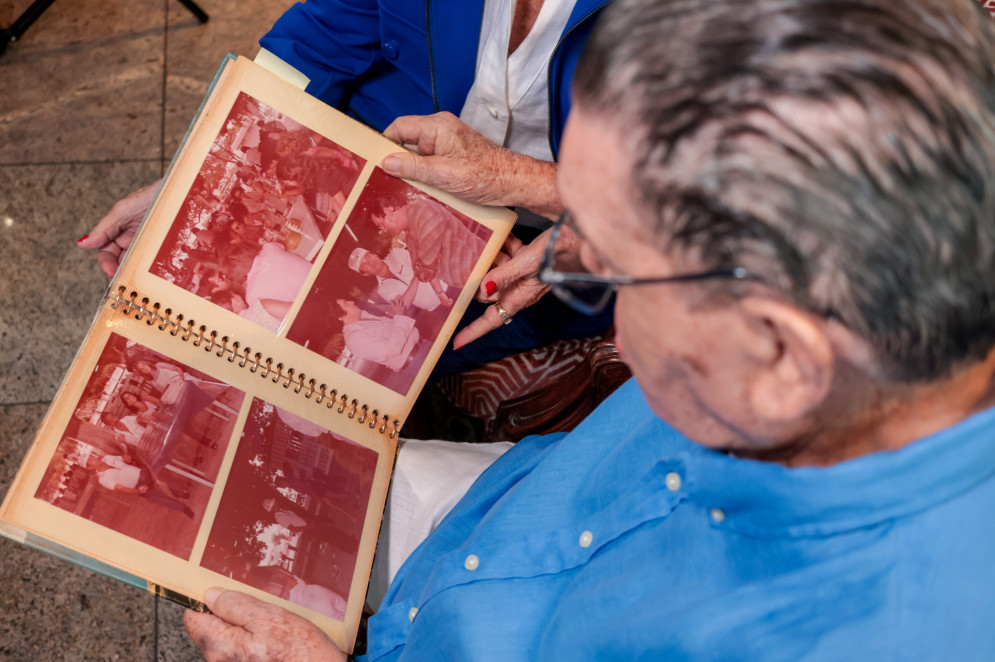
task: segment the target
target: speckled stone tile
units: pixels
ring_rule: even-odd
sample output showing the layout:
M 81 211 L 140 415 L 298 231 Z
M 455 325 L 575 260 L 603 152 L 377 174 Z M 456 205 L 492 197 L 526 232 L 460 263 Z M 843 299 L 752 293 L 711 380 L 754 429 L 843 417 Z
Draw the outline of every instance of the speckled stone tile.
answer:
M 60 660 L 79 662 L 102 662 L 114 660 L 142 662 L 156 660 L 155 614 L 156 602 L 154 597 L 136 588 L 0 537 L 0 660 L 15 662 L 42 662 Z M 0 490 L 5 493 L 27 448 L 46 410 L 46 404 L 15 406 L 0 406 Z M 161 659 L 198 659 L 189 657 Z
M 159 600 L 157 617 L 158 621 L 157 662 L 191 662 L 204 659 L 199 649 L 186 633 L 182 623 L 182 616 L 185 609 L 179 605 L 165 600 Z
M 74 245 L 120 197 L 158 178 L 181 140 L 225 52 L 254 56 L 258 39 L 294 0 L 202 0 L 211 22 L 203 26 L 176 0 L 73 0 L 54 3 L 25 34 L 0 57 L 0 401 L 0 491 L 5 493 L 90 323 L 107 283 L 92 256 Z M 203 659 L 182 628 L 182 608 L 106 577 L 0 538 L 0 660 L 46 662 L 51 660 L 188 662 Z M 0 25 L 8 26 L 30 4 L 30 0 L 0 0 Z
M 295 0 L 212 0 L 199 4 L 210 16 L 208 23 L 201 26 L 180 2 L 170 2 L 168 9 L 169 26 L 166 49 L 166 106 L 164 139 L 166 156 L 170 156 L 176 151 L 224 57 L 228 52 L 253 58 L 259 49 L 258 40 L 287 8 L 293 4 Z
M 135 2 L 131 0 L 56 2 L 0 58 L 0 164 L 156 158 L 161 155 L 165 5 L 160 2 Z M 8 27 L 29 2 L 0 4 L 0 22 Z
M 159 163 L 78 164 L 13 167 L 0 167 L 0 273 L 4 283 L 0 290 L 0 405 L 50 401 L 89 326 L 108 284 L 92 253 L 78 249 L 74 240 L 86 233 L 121 196 L 159 177 Z

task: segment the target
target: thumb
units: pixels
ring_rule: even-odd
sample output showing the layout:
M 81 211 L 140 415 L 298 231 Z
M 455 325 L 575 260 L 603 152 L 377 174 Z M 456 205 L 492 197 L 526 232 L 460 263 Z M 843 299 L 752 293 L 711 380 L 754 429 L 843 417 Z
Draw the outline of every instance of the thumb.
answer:
M 213 588 L 206 590 L 204 598 L 205 603 L 214 615 L 230 624 L 244 627 L 252 621 L 264 619 L 268 616 L 270 605 L 246 594 L 236 591 Z
M 428 157 L 409 152 L 398 152 L 386 156 L 381 163 L 382 169 L 389 174 L 401 178 L 416 181 L 437 187 L 444 183 L 444 177 L 442 173 L 437 173 L 435 169 L 430 162 Z
M 99 225 L 92 229 L 89 233 L 76 240 L 77 246 L 84 249 L 96 249 L 108 245 L 114 239 L 106 229 Z
M 402 177 L 405 179 L 413 179 L 413 175 L 418 171 L 418 167 L 415 161 L 415 155 L 409 152 L 395 152 L 386 156 L 380 166 L 387 173 L 396 177 Z

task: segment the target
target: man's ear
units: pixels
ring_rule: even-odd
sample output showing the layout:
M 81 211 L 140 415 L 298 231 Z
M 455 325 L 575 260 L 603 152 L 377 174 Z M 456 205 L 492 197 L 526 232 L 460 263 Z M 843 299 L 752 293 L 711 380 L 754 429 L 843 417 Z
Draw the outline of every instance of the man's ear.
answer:
M 749 296 L 739 302 L 751 335 L 750 350 L 757 369 L 748 386 L 749 403 L 756 416 L 769 421 L 797 420 L 820 405 L 828 395 L 833 381 L 835 357 L 832 343 L 825 330 L 823 320 L 787 302 L 765 297 Z

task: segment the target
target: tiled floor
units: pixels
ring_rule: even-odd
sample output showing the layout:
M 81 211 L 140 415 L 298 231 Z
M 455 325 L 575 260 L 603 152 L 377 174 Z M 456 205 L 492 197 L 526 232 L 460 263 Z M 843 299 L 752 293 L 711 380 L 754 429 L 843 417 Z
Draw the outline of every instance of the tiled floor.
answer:
M 176 0 L 60 0 L 0 57 L 0 429 L 0 493 L 5 493 L 107 286 L 92 256 L 77 248 L 73 241 L 87 232 L 116 199 L 158 178 L 178 144 L 225 52 L 254 56 L 258 38 L 293 0 L 198 0 L 212 18 L 203 26 Z M 6 662 L 64 660 L 184 661 L 201 659 L 181 628 L 181 609 L 132 588 L 0 538 L 0 659 Z M 30 0 L 0 0 L 0 26 L 8 26 L 30 4 Z

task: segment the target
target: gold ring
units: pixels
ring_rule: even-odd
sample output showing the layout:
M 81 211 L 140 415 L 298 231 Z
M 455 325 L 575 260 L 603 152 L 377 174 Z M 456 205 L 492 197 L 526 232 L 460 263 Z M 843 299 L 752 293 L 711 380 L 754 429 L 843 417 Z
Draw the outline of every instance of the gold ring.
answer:
M 501 305 L 499 301 L 498 301 L 493 304 L 504 325 L 508 325 L 513 321 L 513 317 L 507 313 L 507 312 Z

